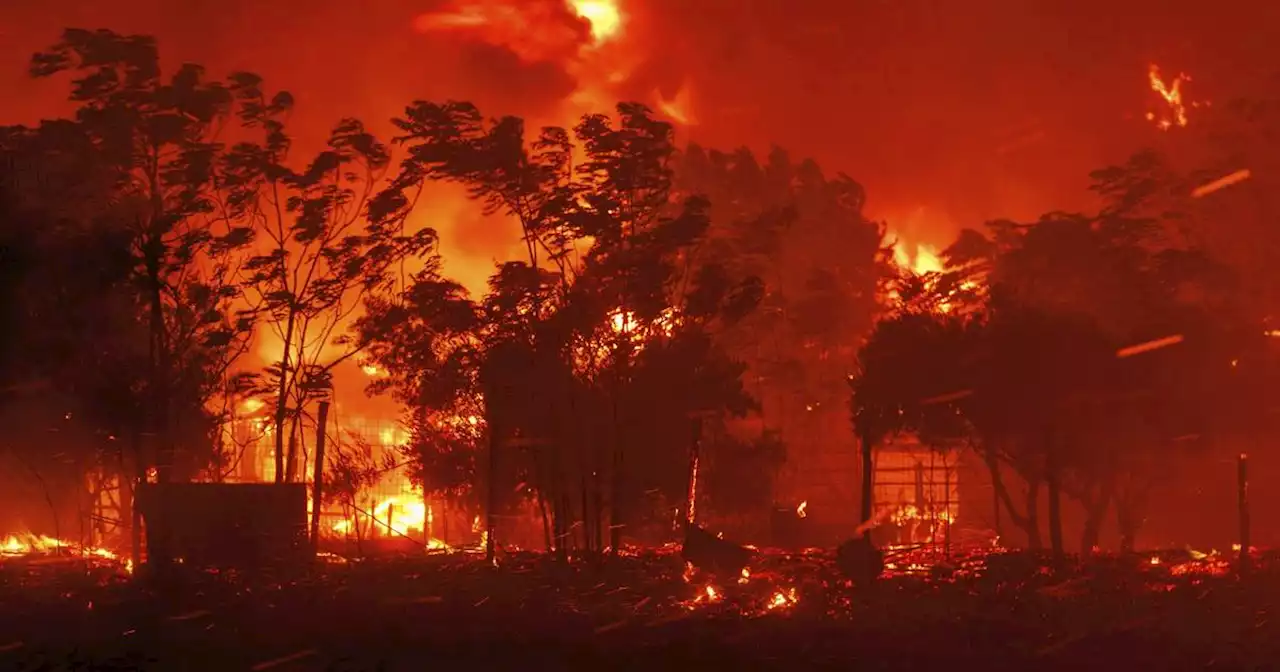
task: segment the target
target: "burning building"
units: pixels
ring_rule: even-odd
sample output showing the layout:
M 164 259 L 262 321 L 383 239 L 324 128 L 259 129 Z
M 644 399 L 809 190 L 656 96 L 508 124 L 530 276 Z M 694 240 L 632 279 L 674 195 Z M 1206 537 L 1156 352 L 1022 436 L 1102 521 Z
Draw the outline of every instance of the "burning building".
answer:
M 960 452 L 955 450 L 937 450 L 921 444 L 913 437 L 901 437 L 879 449 L 875 454 L 872 497 L 873 508 L 883 519 L 877 532 L 883 542 L 895 544 L 933 544 L 946 543 L 958 518 L 961 499 Z
M 399 540 L 406 543 L 414 542 L 431 547 L 442 547 L 445 543 L 435 538 L 436 534 L 446 535 L 449 526 L 440 518 L 440 531 L 434 530 L 444 502 L 428 501 L 421 487 L 412 484 L 408 472 L 408 462 L 401 449 L 410 440 L 407 431 L 398 420 L 355 417 L 349 418 L 333 417 L 326 431 L 328 445 L 323 500 L 320 515 L 321 537 L 357 543 L 367 540 Z M 276 478 L 274 428 L 269 418 L 260 413 L 261 405 L 247 404 L 248 414 L 233 419 L 225 428 L 225 439 L 238 454 L 225 480 L 232 482 L 273 482 Z M 311 475 L 313 455 L 304 444 L 296 456 L 304 464 L 296 465 L 295 473 Z

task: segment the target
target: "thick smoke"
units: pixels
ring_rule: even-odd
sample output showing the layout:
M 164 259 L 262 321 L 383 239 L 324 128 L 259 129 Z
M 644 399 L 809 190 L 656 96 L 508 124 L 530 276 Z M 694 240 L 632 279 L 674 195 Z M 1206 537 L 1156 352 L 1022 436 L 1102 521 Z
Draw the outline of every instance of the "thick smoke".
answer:
M 563 101 L 587 79 L 604 80 L 615 67 L 622 76 L 598 93 L 648 102 L 691 93 L 699 125 L 685 129 L 686 136 L 713 146 L 747 145 L 762 150 L 776 143 L 865 182 L 873 216 L 900 219 L 928 212 L 931 221 L 912 225 L 934 245 L 944 245 L 955 227 L 1003 216 L 1030 218 L 1045 210 L 1087 208 L 1087 171 L 1160 139 L 1141 118 L 1151 101 L 1144 75 L 1149 62 L 1195 74 L 1194 90 L 1211 98 L 1228 97 L 1268 63 L 1266 30 L 1279 8 L 1137 2 L 986 0 L 974 3 L 940 3 L 921 0 L 755 0 L 618 0 L 626 15 L 621 36 L 592 63 L 576 58 L 591 29 L 560 0 L 386 0 L 378 3 L 225 1 L 169 4 L 149 0 L 98 3 L 57 0 L 46 4 L 5 3 L 0 9 L 0 122 L 19 122 L 62 111 L 63 83 L 27 81 L 24 60 L 70 25 L 156 34 L 167 57 L 205 63 L 213 73 L 252 68 L 298 97 L 297 128 L 317 142 L 339 116 L 356 115 L 386 134 L 386 120 L 413 99 L 469 99 L 491 114 L 518 114 L 536 123 L 565 123 Z M 456 236 L 452 223 L 436 220 L 448 247 L 483 266 L 510 247 L 490 225 Z M 443 31 L 428 18 L 448 12 L 496 17 L 483 34 L 463 24 Z

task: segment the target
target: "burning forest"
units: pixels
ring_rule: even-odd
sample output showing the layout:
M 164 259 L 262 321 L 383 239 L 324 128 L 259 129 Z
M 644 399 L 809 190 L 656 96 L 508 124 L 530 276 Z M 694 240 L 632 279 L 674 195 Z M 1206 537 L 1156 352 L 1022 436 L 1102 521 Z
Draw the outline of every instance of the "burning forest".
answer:
M 671 77 L 643 47 L 669 19 L 633 0 L 482 1 L 416 7 L 404 31 L 467 54 L 499 52 L 525 70 L 551 64 L 563 79 L 552 102 L 476 104 L 453 94 L 407 96 L 375 118 L 333 115 L 322 140 L 302 115 L 317 113 L 273 76 L 172 62 L 165 39 L 109 29 L 68 29 L 27 61 L 30 80 L 60 87 L 64 113 L 0 128 L 0 272 L 4 272 L 0 472 L 0 587 L 0 659 L 21 669 L 168 669 L 198 650 L 198 669 L 418 669 L 428 661 L 506 669 L 574 661 L 650 669 L 735 665 L 810 669 L 873 659 L 886 668 L 1145 666 L 1262 669 L 1278 654 L 1268 613 L 1280 531 L 1268 518 L 1280 472 L 1276 436 L 1280 278 L 1272 262 L 1277 111 L 1274 87 L 1230 89 L 1148 61 L 1129 70 L 1124 150 L 1087 174 L 1089 190 L 1073 202 L 939 226 L 921 205 L 901 217 L 842 169 L 775 148 L 713 149 L 724 106 L 694 69 Z M 1000 157 L 1045 140 L 1039 121 L 999 141 Z M 492 242 L 482 263 L 458 250 L 466 221 Z

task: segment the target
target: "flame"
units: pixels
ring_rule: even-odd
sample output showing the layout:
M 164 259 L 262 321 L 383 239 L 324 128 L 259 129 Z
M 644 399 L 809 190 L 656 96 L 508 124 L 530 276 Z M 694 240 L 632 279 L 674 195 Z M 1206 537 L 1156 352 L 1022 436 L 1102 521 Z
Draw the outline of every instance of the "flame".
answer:
M 697 455 L 695 455 L 692 464 L 687 505 L 688 507 L 688 515 L 687 520 L 689 524 L 694 524 L 696 515 L 697 488 L 699 467 L 699 460 Z
M 796 510 L 796 513 L 799 518 L 805 518 L 807 515 L 807 500 L 800 502 Z
M 887 233 L 886 237 L 894 240 L 893 253 L 895 265 L 918 275 L 941 272 L 946 269 L 935 246 L 922 243 L 918 243 L 913 246 L 909 245 L 900 237 L 895 234 Z
M 886 231 L 885 239 L 893 241 L 892 247 L 893 263 L 899 269 L 913 275 L 924 277 L 926 286 L 932 288 L 937 287 L 937 280 L 931 276 L 949 271 L 937 247 L 925 243 L 907 244 L 903 238 L 892 232 Z M 942 313 L 949 313 L 955 306 L 950 295 L 937 301 L 936 310 Z M 962 292 L 971 291 L 977 287 L 973 280 L 964 280 L 957 289 Z M 890 299 L 897 300 L 897 289 L 890 292 Z
M 112 561 L 120 561 L 119 557 L 115 552 L 104 548 L 72 542 L 44 535 L 25 533 L 6 535 L 0 538 L 0 558 L 43 555 L 70 555 Z M 127 560 L 121 566 L 127 572 L 132 572 L 132 562 Z
M 790 588 L 787 592 L 775 592 L 766 608 L 772 610 L 794 606 L 798 601 L 795 588 Z
M 1166 83 L 1161 76 L 1159 66 L 1151 64 L 1148 71 L 1148 77 L 1150 89 L 1159 95 L 1167 110 L 1159 114 L 1153 112 L 1147 113 L 1147 119 L 1154 122 L 1160 130 L 1168 130 L 1174 126 L 1185 127 L 1188 123 L 1187 111 L 1183 96 L 1182 85 L 1192 79 L 1184 73 L 1179 73 L 1171 82 Z
M 621 33 L 624 17 L 618 5 L 611 0 L 568 0 L 569 7 L 581 18 L 588 22 L 594 44 L 599 45 L 614 39 Z
M 405 484 L 400 494 L 379 498 L 371 509 L 338 520 L 328 527 L 329 536 L 346 536 L 354 533 L 358 530 L 370 536 L 383 537 L 398 537 L 420 541 L 426 533 L 426 548 L 432 550 L 453 548 L 441 540 L 430 535 L 434 522 L 433 508 L 425 502 L 421 487 Z

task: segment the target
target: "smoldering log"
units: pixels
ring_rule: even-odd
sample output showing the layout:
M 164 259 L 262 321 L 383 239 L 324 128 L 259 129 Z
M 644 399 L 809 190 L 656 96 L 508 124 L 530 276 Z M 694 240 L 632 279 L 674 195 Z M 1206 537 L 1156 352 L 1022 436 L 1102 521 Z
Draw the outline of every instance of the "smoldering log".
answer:
M 696 568 L 709 573 L 722 576 L 737 576 L 747 567 L 752 556 L 752 551 L 740 545 L 724 540 L 696 525 L 691 524 L 687 526 L 682 551 L 682 558 Z

